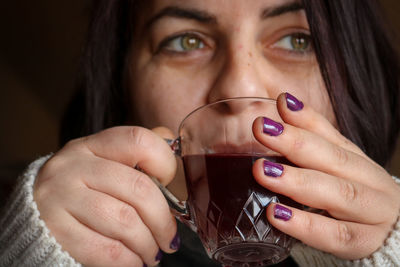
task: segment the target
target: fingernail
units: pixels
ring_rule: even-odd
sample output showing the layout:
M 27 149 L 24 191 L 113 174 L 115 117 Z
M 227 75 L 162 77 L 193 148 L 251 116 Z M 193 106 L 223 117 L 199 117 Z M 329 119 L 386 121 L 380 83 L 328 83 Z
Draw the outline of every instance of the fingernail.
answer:
M 285 207 L 278 204 L 276 204 L 274 210 L 274 217 L 281 220 L 288 221 L 292 216 L 292 211 L 289 209 Z
M 268 118 L 264 117 L 263 120 L 263 131 L 264 133 L 272 136 L 276 136 L 280 135 L 283 131 L 284 128 L 282 124 L 274 121 Z
M 145 264 L 143 264 L 143 267 L 149 267 Z
M 283 165 L 265 160 L 264 159 L 263 165 L 264 169 L 264 173 L 266 176 L 275 177 L 279 177 L 282 175 L 283 171 Z
M 285 94 L 286 98 L 287 106 L 291 111 L 298 111 L 304 108 L 304 104 L 295 97 L 289 93 L 287 93 Z
M 175 236 L 173 239 L 170 244 L 170 248 L 173 250 L 178 250 L 180 246 L 181 242 L 180 238 L 177 232 Z
M 155 260 L 157 261 L 161 261 L 161 260 L 163 256 L 163 254 L 161 250 L 159 250 L 156 256 Z

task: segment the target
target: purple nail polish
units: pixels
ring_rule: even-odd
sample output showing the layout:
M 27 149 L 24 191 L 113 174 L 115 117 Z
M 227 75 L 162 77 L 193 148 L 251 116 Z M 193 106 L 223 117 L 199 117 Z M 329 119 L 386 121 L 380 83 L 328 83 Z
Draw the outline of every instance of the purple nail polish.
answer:
M 283 131 L 284 128 L 282 124 L 274 121 L 268 118 L 264 117 L 263 120 L 263 131 L 264 133 L 272 136 L 276 136 L 280 135 Z
M 292 211 L 289 209 L 285 207 L 278 204 L 276 204 L 274 210 L 274 217 L 281 220 L 288 221 L 292 216 Z
M 287 106 L 291 111 L 298 111 L 304 108 L 304 104 L 295 97 L 289 93 L 287 93 L 285 94 L 286 98 Z
M 264 173 L 266 176 L 275 177 L 279 177 L 282 175 L 283 171 L 283 165 L 265 160 L 264 159 L 263 165 L 264 169 Z
M 159 250 L 156 256 L 155 260 L 157 261 L 161 261 L 161 260 L 163 256 L 163 254 L 161 250 Z
M 170 248 L 173 250 L 178 250 L 180 246 L 181 242 L 180 238 L 177 232 L 175 236 L 173 239 L 170 244 Z
M 149 267 L 145 264 L 143 264 L 143 267 Z

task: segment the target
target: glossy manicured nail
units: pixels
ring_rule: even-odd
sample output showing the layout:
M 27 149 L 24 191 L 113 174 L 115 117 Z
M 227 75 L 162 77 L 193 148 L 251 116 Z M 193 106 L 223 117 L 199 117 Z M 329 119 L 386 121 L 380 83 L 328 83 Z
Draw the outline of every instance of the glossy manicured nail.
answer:
M 163 254 L 161 250 L 159 250 L 156 256 L 155 260 L 157 261 L 161 261 L 161 260 L 163 256 Z
M 173 250 L 178 250 L 180 246 L 181 242 L 180 238 L 178 234 L 178 232 L 173 239 L 170 244 L 170 248 Z
M 143 267 L 149 267 L 145 264 L 143 264 Z
M 292 211 L 289 209 L 285 207 L 278 204 L 276 204 L 274 208 L 274 217 L 277 219 L 279 219 L 284 221 L 288 221 L 292 216 Z
M 289 93 L 285 93 L 286 98 L 287 106 L 291 111 L 298 111 L 304 108 L 304 104 L 295 97 Z
M 264 174 L 267 176 L 274 177 L 279 177 L 282 175 L 283 171 L 283 165 L 265 160 L 264 159 L 263 166 L 264 170 Z
M 276 136 L 280 135 L 283 131 L 284 128 L 282 124 L 274 121 L 268 118 L 264 117 L 263 120 L 263 132 L 271 136 Z

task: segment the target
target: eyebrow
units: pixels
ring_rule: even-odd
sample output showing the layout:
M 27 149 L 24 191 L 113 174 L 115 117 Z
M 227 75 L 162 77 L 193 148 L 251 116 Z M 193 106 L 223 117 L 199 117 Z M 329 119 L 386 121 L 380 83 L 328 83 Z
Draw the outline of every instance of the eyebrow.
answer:
M 183 8 L 175 6 L 170 6 L 163 9 L 149 20 L 146 24 L 147 27 L 149 27 L 156 21 L 164 17 L 169 17 L 182 18 L 194 20 L 204 23 L 209 24 L 217 24 L 217 19 L 215 16 L 208 13 L 207 12 L 196 9 L 191 9 Z
M 281 5 L 274 7 L 269 7 L 264 9 L 261 14 L 261 19 L 265 19 L 280 16 L 284 14 L 289 13 L 297 12 L 304 9 L 304 7 L 302 3 L 295 1 L 296 2 L 291 2 Z
M 164 17 L 168 17 L 181 18 L 195 20 L 202 23 L 209 24 L 217 24 L 217 20 L 216 16 L 204 11 L 196 9 L 192 9 L 184 8 L 176 6 L 168 6 L 163 9 L 150 19 L 146 24 L 146 28 L 149 27 L 158 20 Z M 261 19 L 266 19 L 279 16 L 288 13 L 296 12 L 304 9 L 303 5 L 299 2 L 296 1 L 274 7 L 269 7 L 264 9 L 261 13 Z

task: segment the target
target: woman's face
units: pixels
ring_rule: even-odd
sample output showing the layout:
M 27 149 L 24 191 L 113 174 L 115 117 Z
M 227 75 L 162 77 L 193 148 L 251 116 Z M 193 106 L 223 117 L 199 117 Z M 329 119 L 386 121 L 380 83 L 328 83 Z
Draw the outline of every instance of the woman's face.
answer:
M 282 92 L 289 92 L 321 113 L 333 123 L 335 119 L 329 98 L 321 76 L 311 42 L 308 23 L 300 2 L 295 0 L 184 0 L 154 0 L 138 17 L 136 34 L 129 58 L 128 74 L 132 100 L 132 112 L 138 123 L 146 127 L 165 126 L 176 132 L 180 122 L 190 111 L 202 105 L 224 98 L 244 96 L 253 96 L 275 98 Z

